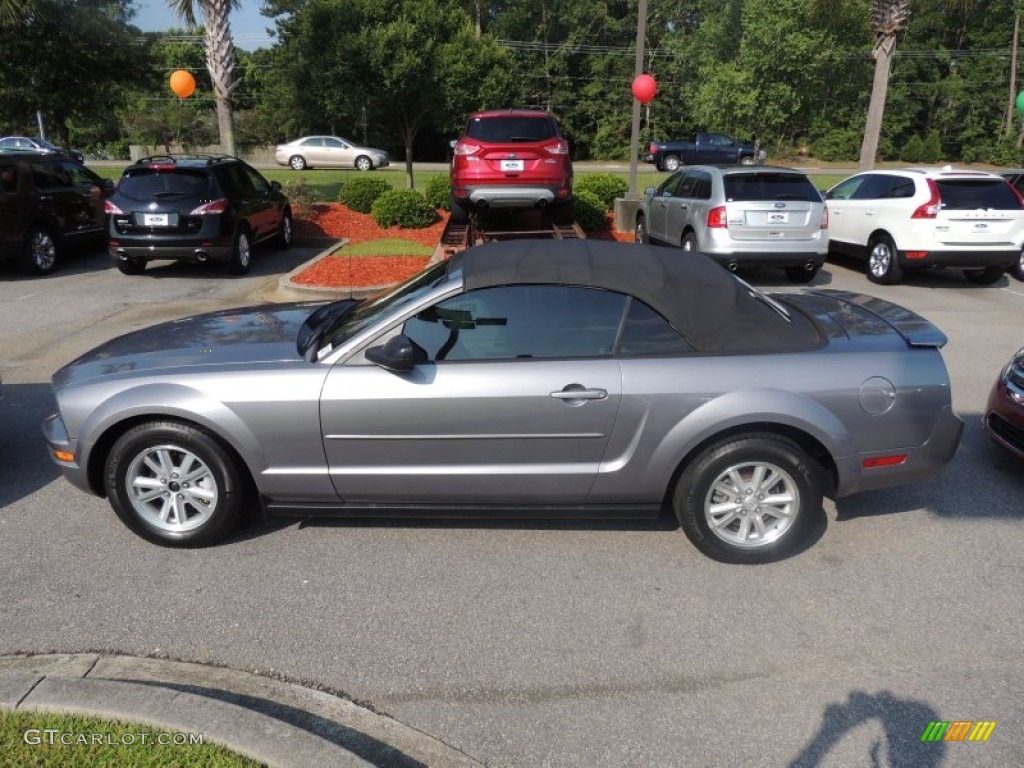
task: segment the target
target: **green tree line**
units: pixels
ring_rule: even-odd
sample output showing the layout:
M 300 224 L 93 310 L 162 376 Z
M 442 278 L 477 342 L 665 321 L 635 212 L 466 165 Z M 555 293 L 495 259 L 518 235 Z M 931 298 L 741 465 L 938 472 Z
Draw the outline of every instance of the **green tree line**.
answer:
M 466 114 L 482 107 L 539 106 L 555 112 L 567 133 L 576 159 L 627 159 L 629 149 L 638 0 L 270 0 L 262 5 L 274 43 L 252 52 L 234 49 L 234 140 L 239 148 L 272 144 L 310 133 L 333 133 L 387 148 L 397 160 L 443 159 Z M 700 128 L 758 140 L 773 158 L 805 153 L 824 160 L 856 160 L 861 152 L 876 63 L 878 1 L 867 0 L 648 0 L 643 68 L 658 80 L 658 96 L 642 110 L 643 138 L 684 138 Z M 134 6 L 130 0 L 0 0 L 0 102 L 0 132 L 35 134 L 37 110 L 60 143 L 125 156 L 128 143 L 214 145 L 221 134 L 202 28 L 193 25 L 170 33 L 143 33 L 132 25 Z M 894 36 L 877 158 L 915 162 L 980 161 L 1021 164 L 1021 116 L 1014 111 L 1021 0 L 903 0 L 910 13 Z M 191 70 L 199 83 L 195 96 L 181 101 L 170 92 L 166 80 L 173 69 Z

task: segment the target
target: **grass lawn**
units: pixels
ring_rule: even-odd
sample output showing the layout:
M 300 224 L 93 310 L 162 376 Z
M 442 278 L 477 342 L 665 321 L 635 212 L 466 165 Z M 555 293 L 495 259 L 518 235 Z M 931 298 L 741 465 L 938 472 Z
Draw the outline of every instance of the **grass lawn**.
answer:
M 23 711 L 0 711 L 0 766 L 14 768 L 24 766 L 35 768 L 120 768 L 127 765 L 136 768 L 165 768 L 169 766 L 184 768 L 259 768 L 262 764 L 210 743 L 188 744 L 190 737 L 195 738 L 202 734 L 184 734 L 165 731 L 148 726 L 81 716 Z M 48 735 L 47 730 L 57 731 Z
M 346 244 L 339 255 L 348 256 L 431 256 L 436 249 L 407 240 L 392 238 L 383 239 L 357 243 Z

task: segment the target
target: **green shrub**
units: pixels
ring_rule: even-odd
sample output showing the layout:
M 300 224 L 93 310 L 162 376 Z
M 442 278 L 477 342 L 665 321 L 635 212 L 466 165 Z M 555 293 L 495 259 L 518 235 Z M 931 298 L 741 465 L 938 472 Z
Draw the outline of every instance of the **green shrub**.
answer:
M 607 214 L 608 210 L 601 199 L 594 193 L 585 189 L 581 191 L 577 189 L 574 193 L 573 206 L 573 212 L 575 220 L 583 230 L 590 232 L 597 231 L 607 228 L 608 223 Z
M 426 198 L 431 205 L 436 209 L 450 210 L 450 196 L 451 192 L 450 179 L 449 175 L 442 175 L 438 174 L 430 177 L 426 183 L 424 193 Z
M 594 194 L 604 206 L 606 211 L 611 211 L 614 207 L 615 198 L 624 197 L 628 190 L 628 183 L 621 175 L 599 172 L 582 174 L 577 177 L 574 182 L 574 193 L 587 192 Z
M 917 163 L 926 162 L 923 156 L 924 152 L 923 143 L 918 135 L 914 135 L 905 143 L 899 153 L 901 159 L 909 163 Z
M 392 189 L 391 185 L 384 177 L 360 175 L 350 179 L 343 184 L 339 191 L 338 200 L 352 210 L 364 213 L 370 213 L 374 202 L 382 195 Z
M 313 206 L 317 199 L 316 191 L 304 180 L 292 178 L 282 183 L 282 192 L 287 196 L 290 203 L 296 211 L 309 212 L 313 212 Z
M 422 193 L 416 190 L 394 188 L 384 193 L 372 203 L 372 216 L 380 227 L 388 227 L 396 225 L 405 228 L 422 228 L 433 224 L 437 219 L 436 209 L 429 203 Z
M 941 139 L 936 131 L 930 131 L 922 142 L 922 161 L 928 163 L 937 163 L 941 161 L 943 157 Z
M 834 161 L 855 160 L 859 159 L 863 136 L 862 132 L 859 128 L 851 127 L 833 129 L 813 142 L 813 156 L 823 161 Z

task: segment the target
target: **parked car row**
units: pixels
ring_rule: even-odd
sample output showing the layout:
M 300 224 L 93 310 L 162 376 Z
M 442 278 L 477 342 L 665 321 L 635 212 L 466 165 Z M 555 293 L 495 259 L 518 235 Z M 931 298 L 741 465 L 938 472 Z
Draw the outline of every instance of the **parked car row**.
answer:
M 656 188 L 647 188 L 635 218 L 635 236 L 639 242 L 658 242 L 707 253 L 731 270 L 748 264 L 783 267 L 794 282 L 808 282 L 829 254 L 844 254 L 865 259 L 867 279 L 880 284 L 896 283 L 911 270 L 949 267 L 963 269 L 967 280 L 981 284 L 994 283 L 1006 270 L 1024 280 L 1024 196 L 999 174 L 951 169 L 874 170 L 853 175 L 821 195 L 801 171 L 779 167 L 689 166 L 671 175 Z
M 17 258 L 25 271 L 45 275 L 56 267 L 59 253 L 80 243 L 105 243 L 122 273 L 139 274 L 151 260 L 211 261 L 224 263 L 233 274 L 244 274 L 250 269 L 253 245 L 272 240 L 278 247 L 288 248 L 292 241 L 292 211 L 278 181 L 268 182 L 258 171 L 237 158 L 225 156 L 162 156 L 142 158 L 126 168 L 117 185 L 62 154 L 20 151 L 0 152 L 0 258 Z

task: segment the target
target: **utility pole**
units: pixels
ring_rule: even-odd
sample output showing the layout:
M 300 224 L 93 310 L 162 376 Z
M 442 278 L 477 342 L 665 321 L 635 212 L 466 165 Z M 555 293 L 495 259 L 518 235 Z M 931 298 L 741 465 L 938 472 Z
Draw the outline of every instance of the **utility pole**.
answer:
M 634 96 L 632 106 L 632 116 L 629 187 L 626 199 L 637 200 L 637 172 L 639 149 L 639 137 L 641 110 L 641 103 Z M 647 0 L 639 0 L 635 58 L 634 79 L 642 74 L 643 68 L 646 34 Z

